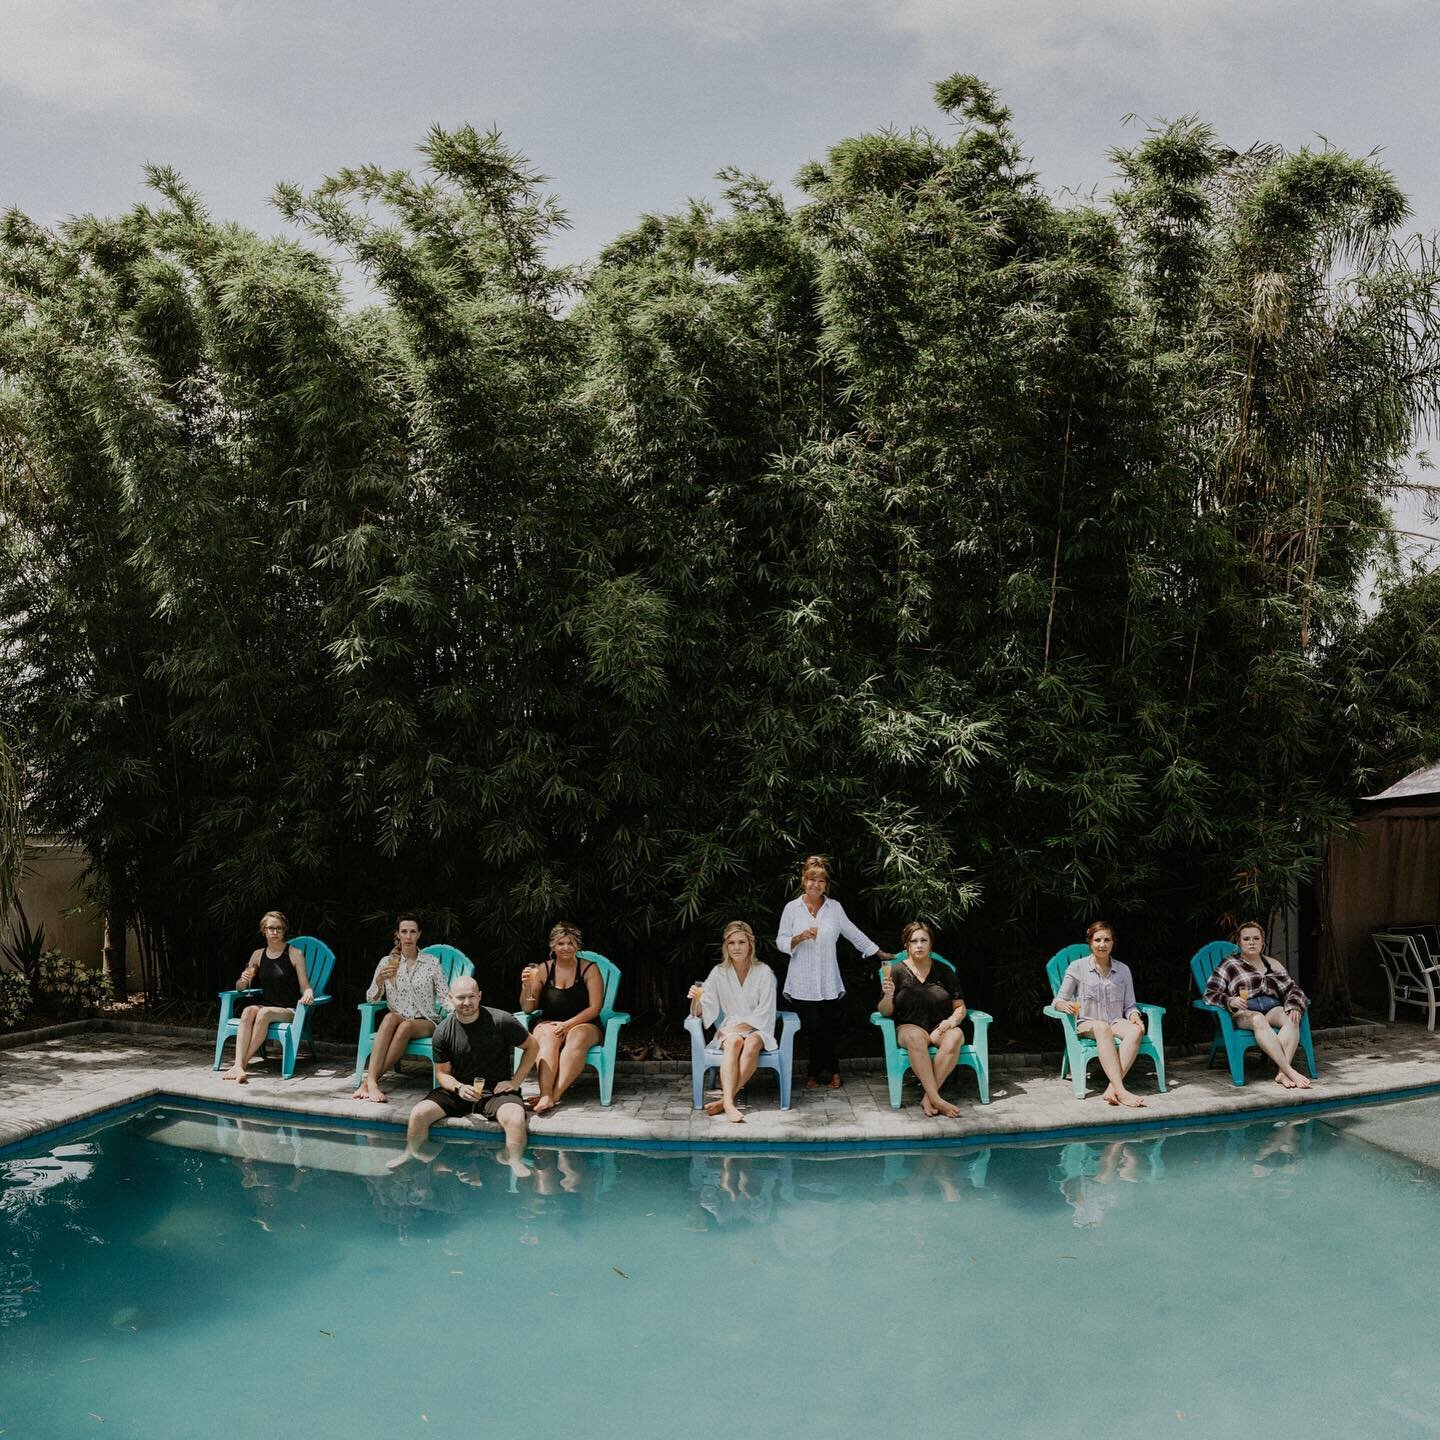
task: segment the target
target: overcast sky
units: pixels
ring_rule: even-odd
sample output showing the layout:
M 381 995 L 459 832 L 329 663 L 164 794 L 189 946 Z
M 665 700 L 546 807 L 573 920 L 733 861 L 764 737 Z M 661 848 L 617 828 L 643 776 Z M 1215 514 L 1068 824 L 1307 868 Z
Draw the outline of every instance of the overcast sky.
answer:
M 999 89 L 1043 183 L 1054 190 L 1110 187 L 1109 147 L 1133 143 L 1147 121 L 1198 113 L 1236 150 L 1262 139 L 1296 147 L 1325 140 L 1357 154 L 1377 150 L 1411 198 L 1416 228 L 1440 231 L 1440 90 L 1434 82 L 1440 11 L 1417 0 L 840 0 L 223 0 L 0 0 L 0 201 L 47 223 L 80 212 L 114 213 L 142 198 L 144 162 L 171 163 L 204 195 L 214 214 L 270 231 L 284 228 L 267 199 L 278 179 L 311 185 L 344 164 L 410 165 L 430 124 L 497 126 L 551 181 L 574 226 L 556 249 L 557 259 L 584 259 L 646 211 L 668 210 L 715 190 L 714 171 L 730 164 L 788 184 L 798 167 L 844 136 L 884 125 L 944 127 L 931 101 L 932 83 L 958 70 L 975 72 Z M 1413 508 L 1403 522 L 1434 531 Z

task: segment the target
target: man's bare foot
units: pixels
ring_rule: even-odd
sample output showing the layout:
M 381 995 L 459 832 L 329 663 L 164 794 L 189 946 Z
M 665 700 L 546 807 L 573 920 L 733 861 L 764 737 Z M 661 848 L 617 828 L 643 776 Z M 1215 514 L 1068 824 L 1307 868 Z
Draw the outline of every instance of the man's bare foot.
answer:
M 1127 1091 L 1119 1092 L 1117 1097 L 1120 1104 L 1132 1108 L 1143 1108 L 1145 1104 L 1144 1098 Z
M 388 1162 L 386 1166 L 387 1170 L 392 1171 L 397 1170 L 411 1161 L 416 1158 L 407 1150 Z
M 529 1178 L 533 1172 L 531 1168 L 525 1164 L 521 1158 L 508 1156 L 503 1150 L 495 1154 L 496 1162 L 509 1168 L 516 1177 L 522 1179 Z
M 542 1094 L 536 1101 L 533 1108 L 533 1114 L 537 1117 L 547 1114 L 556 1107 L 556 1102 L 550 1097 Z
M 745 1123 L 745 1117 L 741 1111 L 734 1105 L 727 1105 L 723 1107 L 723 1111 L 727 1119 L 732 1123 Z
M 716 1100 L 706 1103 L 703 1107 L 704 1113 L 712 1117 L 719 1116 L 725 1109 L 723 1100 Z

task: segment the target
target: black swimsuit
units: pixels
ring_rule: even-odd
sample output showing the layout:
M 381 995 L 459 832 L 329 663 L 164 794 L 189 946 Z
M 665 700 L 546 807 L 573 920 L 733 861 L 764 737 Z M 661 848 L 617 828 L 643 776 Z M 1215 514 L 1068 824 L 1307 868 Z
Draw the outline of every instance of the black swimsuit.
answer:
M 577 971 L 574 985 L 567 987 L 559 987 L 554 984 L 555 961 L 546 961 L 546 979 L 539 996 L 539 1014 L 545 1021 L 565 1021 L 572 1020 L 590 1006 L 591 1002 L 585 979 L 586 971 L 591 967 L 589 963 L 577 960 Z M 597 1023 L 593 1020 L 585 1023 Z
M 293 1010 L 298 1005 L 300 993 L 298 978 L 287 946 L 279 956 L 271 956 L 262 950 L 259 968 L 252 984 L 262 990 L 259 1000 L 251 999 L 246 1003 Z

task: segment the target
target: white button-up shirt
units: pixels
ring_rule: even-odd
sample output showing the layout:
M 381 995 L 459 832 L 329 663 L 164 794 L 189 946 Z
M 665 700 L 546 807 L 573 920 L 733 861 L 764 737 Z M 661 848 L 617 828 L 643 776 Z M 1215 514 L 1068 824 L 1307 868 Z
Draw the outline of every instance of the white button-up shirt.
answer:
M 837 957 L 837 943 L 842 934 L 865 958 L 876 953 L 880 947 L 849 920 L 839 902 L 826 895 L 817 914 L 812 916 L 802 896 L 787 903 L 781 917 L 776 942 L 779 949 L 791 957 L 782 991 L 790 998 L 802 1000 L 827 1000 L 841 998 L 845 993 Z M 792 947 L 792 936 L 813 926 L 819 930 L 815 939 L 802 941 Z
M 453 1013 L 453 1005 L 440 963 L 432 953 L 421 950 L 412 964 L 401 957 L 398 971 L 395 977 L 382 982 L 381 978 L 392 956 L 386 955 L 378 964 L 365 998 L 372 1003 L 383 999 L 391 1011 L 406 1018 L 437 1020 Z
M 775 1034 L 777 1002 L 777 986 L 774 972 L 766 963 L 756 960 L 751 963 L 743 987 L 734 968 L 726 963 L 716 964 L 704 982 L 701 1003 L 701 1017 L 704 1025 L 711 1028 L 721 1016 L 726 1027 L 746 1022 L 762 1036 L 764 1050 L 771 1051 L 778 1049 Z

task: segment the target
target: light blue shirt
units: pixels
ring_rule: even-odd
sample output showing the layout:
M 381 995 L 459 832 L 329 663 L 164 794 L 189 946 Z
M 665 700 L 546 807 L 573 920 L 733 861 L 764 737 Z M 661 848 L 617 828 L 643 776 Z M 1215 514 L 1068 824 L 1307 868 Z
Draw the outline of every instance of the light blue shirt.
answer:
M 1092 955 L 1074 961 L 1068 966 L 1057 997 L 1061 1002 L 1072 1002 L 1078 997 L 1082 1007 L 1076 1023 L 1099 1019 L 1111 1023 L 1128 1018 L 1137 1008 L 1131 972 L 1124 963 L 1112 959 L 1108 975 L 1102 975 Z

